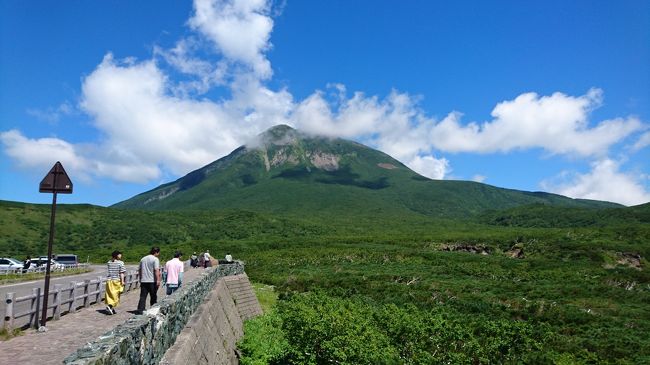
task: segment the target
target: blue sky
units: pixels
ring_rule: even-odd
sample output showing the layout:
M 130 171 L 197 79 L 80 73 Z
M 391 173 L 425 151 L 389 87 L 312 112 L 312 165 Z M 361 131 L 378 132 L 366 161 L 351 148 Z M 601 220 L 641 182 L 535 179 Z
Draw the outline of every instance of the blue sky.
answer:
M 650 2 L 646 1 L 323 1 L 208 0 L 182 1 L 82 2 L 1 1 L 0 14 L 0 199 L 48 204 L 52 195 L 38 193 L 38 183 L 57 160 L 61 161 L 75 184 L 74 194 L 60 197 L 59 202 L 110 205 L 183 175 L 221 157 L 274 124 L 285 123 L 308 132 L 357 140 L 390 154 L 418 172 L 435 179 L 474 180 L 501 187 L 530 191 L 548 191 L 573 197 L 606 200 L 632 206 L 650 201 Z

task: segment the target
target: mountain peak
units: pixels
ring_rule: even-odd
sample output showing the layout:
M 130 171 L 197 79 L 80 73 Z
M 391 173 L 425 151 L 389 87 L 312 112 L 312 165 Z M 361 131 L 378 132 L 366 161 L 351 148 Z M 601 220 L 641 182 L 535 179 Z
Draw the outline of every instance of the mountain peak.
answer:
M 289 126 L 284 124 L 280 124 L 272 127 L 263 132 L 264 133 L 259 134 L 257 139 L 252 145 L 259 145 L 266 146 L 273 145 L 280 146 L 289 145 L 295 142 L 299 137 L 300 133 L 295 129 Z
M 285 124 L 280 124 L 272 127 L 266 130 L 263 134 L 284 134 L 289 133 L 297 131 L 296 130 L 290 126 Z

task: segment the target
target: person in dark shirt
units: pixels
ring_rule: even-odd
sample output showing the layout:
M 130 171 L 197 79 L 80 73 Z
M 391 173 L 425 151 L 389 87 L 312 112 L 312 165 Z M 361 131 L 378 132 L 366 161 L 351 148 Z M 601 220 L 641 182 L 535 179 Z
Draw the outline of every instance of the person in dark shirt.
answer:
M 140 284 L 141 288 L 137 311 L 138 314 L 142 314 L 145 309 L 147 296 L 150 296 L 150 305 L 152 306 L 157 303 L 157 291 L 161 283 L 161 275 L 160 264 L 158 256 L 160 255 L 160 247 L 153 247 L 150 252 L 150 254 L 142 258 L 140 262 L 139 272 Z
M 31 266 L 32 264 L 31 260 L 31 256 L 27 256 L 23 263 L 23 270 L 22 268 L 23 273 L 27 272 Z

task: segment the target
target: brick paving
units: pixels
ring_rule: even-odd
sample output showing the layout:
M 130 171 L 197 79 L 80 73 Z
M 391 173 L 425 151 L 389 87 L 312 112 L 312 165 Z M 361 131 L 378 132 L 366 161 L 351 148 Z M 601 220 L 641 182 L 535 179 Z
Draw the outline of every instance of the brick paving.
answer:
M 0 365 L 19 364 L 61 364 L 66 357 L 85 344 L 94 340 L 135 315 L 130 311 L 136 311 L 140 290 L 137 289 L 123 294 L 116 315 L 108 315 L 103 303 L 80 309 L 76 312 L 62 316 L 60 320 L 47 322 L 48 331 L 40 333 L 32 329 L 26 330 L 23 335 L 6 341 L 0 341 Z M 183 279 L 188 284 L 200 275 L 204 270 L 187 268 Z M 166 296 L 162 285 L 157 293 L 159 301 Z M 149 306 L 149 299 L 147 299 L 147 309 Z

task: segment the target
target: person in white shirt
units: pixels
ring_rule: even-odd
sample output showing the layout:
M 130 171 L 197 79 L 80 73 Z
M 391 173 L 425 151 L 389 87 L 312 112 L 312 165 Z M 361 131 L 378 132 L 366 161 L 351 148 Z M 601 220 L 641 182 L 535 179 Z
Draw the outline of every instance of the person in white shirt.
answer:
M 209 251 L 205 250 L 207 251 L 204 254 L 204 268 L 207 268 L 212 265 L 211 264 L 210 259 L 211 261 L 211 255 L 210 257 Z
M 227 253 L 225 257 L 226 262 L 231 263 L 233 260 L 232 255 L 229 253 Z
M 167 286 L 166 294 L 170 295 L 180 287 L 182 283 L 184 268 L 184 264 L 180 260 L 182 253 L 178 250 L 175 254 L 173 259 L 168 261 L 165 265 L 165 270 L 167 274 L 166 279 L 166 288 Z

